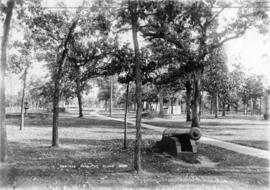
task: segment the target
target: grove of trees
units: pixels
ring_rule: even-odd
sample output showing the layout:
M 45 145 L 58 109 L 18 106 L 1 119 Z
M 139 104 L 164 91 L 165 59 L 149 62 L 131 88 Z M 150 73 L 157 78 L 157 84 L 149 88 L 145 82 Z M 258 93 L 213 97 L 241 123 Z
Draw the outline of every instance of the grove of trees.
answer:
M 125 92 L 121 99 L 125 106 L 125 138 L 124 145 L 126 149 L 126 116 L 131 104 L 136 103 L 136 134 L 134 152 L 134 169 L 138 172 L 142 170 L 141 161 L 142 136 L 141 127 L 141 122 L 143 110 L 151 112 L 156 111 L 161 118 L 165 115 L 163 102 L 167 102 L 171 107 L 170 113 L 174 113 L 173 105 L 181 106 L 183 98 L 186 106 L 187 121 L 191 121 L 190 127 L 200 127 L 200 116 L 207 106 L 201 93 L 207 92 L 209 100 L 209 109 L 218 118 L 218 110 L 222 107 L 222 117 L 233 108 L 237 111 L 243 105 L 245 114 L 249 106 L 252 114 L 261 114 L 261 108 L 265 91 L 262 77 L 255 75 L 246 75 L 241 67 L 236 65 L 234 71 L 229 71 L 224 50 L 224 43 L 243 36 L 250 29 L 257 29 L 261 32 L 265 32 L 264 27 L 269 22 L 267 12 L 260 3 L 255 1 L 234 2 L 230 3 L 212 0 L 200 1 L 155 1 L 129 0 L 120 2 L 111 0 L 102 0 L 92 3 L 86 2 L 75 9 L 68 9 L 63 3 L 59 3 L 58 9 L 50 9 L 43 6 L 42 2 L 31 0 L 18 1 L 14 0 L 9 0 L 1 4 L 1 11 L 0 16 L 3 20 L 3 37 L 1 43 L 1 76 L 0 80 L 1 98 L 1 161 L 5 161 L 7 157 L 7 140 L 5 118 L 5 75 L 7 65 L 17 64 L 10 69 L 23 68 L 23 81 L 26 81 L 27 69 L 32 63 L 30 59 L 46 62 L 49 73 L 49 81 L 44 82 L 39 80 L 31 81 L 28 88 L 30 99 L 36 102 L 37 107 L 52 105 L 53 120 L 52 127 L 52 146 L 59 147 L 60 141 L 58 136 L 59 108 L 59 103 L 61 99 L 77 98 L 79 107 L 79 117 L 83 117 L 82 94 L 93 89 L 88 81 L 95 80 L 100 89 L 98 98 L 106 102 L 106 110 L 110 99 L 110 111 L 112 111 L 112 100 L 117 99 L 112 95 L 117 93 L 113 85 L 116 80 L 125 87 Z M 25 42 L 14 45 L 20 52 L 20 56 L 10 55 L 10 62 L 6 63 L 8 58 L 7 49 L 11 22 L 17 20 L 23 31 L 27 31 Z M 225 12 L 232 7 L 236 7 L 235 17 L 222 22 Z M 132 39 L 129 43 L 121 42 L 121 34 L 131 33 Z M 22 92 L 22 102 L 24 106 L 24 92 Z M 16 17 L 11 17 L 14 10 Z M 155 109 L 152 104 L 157 104 Z M 146 107 L 142 106 L 145 101 Z

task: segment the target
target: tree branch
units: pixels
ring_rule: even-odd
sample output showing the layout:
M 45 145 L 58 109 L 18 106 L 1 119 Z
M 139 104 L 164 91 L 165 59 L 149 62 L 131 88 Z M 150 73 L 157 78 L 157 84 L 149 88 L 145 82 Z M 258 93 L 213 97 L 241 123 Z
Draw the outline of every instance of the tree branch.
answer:
M 239 32 L 233 36 L 223 39 L 222 41 L 217 44 L 215 44 L 210 47 L 211 49 L 215 49 L 221 46 L 225 43 L 231 40 L 236 39 L 240 37 L 245 34 L 245 33 L 248 28 L 247 26 L 245 27 L 244 28 L 241 32 Z
M 207 21 L 205 25 L 209 25 L 221 12 L 224 12 L 222 11 L 226 8 L 224 6 L 221 10 L 208 21 Z
M 133 28 L 124 28 L 120 29 L 114 32 L 114 34 L 118 33 L 125 32 L 132 29 Z

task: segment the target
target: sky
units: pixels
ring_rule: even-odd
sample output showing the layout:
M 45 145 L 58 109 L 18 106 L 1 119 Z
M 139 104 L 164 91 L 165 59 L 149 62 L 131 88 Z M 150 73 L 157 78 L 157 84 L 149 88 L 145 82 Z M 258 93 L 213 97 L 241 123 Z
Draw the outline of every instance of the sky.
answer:
M 241 63 L 244 67 L 247 73 L 251 73 L 263 75 L 268 79 L 268 83 L 269 85 L 270 73 L 270 41 L 269 34 L 265 35 L 260 34 L 256 31 L 252 30 L 251 31 L 247 31 L 247 33 L 242 37 L 238 39 L 233 40 L 227 43 L 225 47 L 226 49 L 227 56 L 229 68 L 233 68 L 230 66 L 233 64 Z M 270 31 L 270 26 L 269 29 Z
M 232 65 L 238 63 L 242 64 L 247 74 L 259 74 L 263 75 L 266 79 L 267 85 L 270 85 L 270 39 L 269 34 L 263 35 L 254 30 L 249 30 L 244 36 L 238 39 L 232 40 L 225 44 L 225 48 L 227 56 L 228 61 L 227 62 L 229 69 L 232 69 Z M 9 76 L 10 80 L 7 80 L 8 85 L 7 93 L 13 93 L 19 89 L 21 84 L 17 82 L 18 77 L 13 76 Z M 45 63 L 35 63 L 31 69 L 31 73 L 37 75 L 41 77 L 46 75 L 48 73 L 44 67 Z M 64 0 L 68 8 L 69 7 L 76 7 L 80 5 L 83 0 Z M 122 35 L 122 41 L 130 42 L 132 45 L 132 36 L 130 32 Z M 44 0 L 44 6 L 53 7 L 55 6 L 57 0 Z M 233 14 L 228 11 L 224 14 L 224 18 L 230 18 Z M 16 83 L 12 80 L 17 81 Z M 270 25 L 269 30 L 270 32 Z

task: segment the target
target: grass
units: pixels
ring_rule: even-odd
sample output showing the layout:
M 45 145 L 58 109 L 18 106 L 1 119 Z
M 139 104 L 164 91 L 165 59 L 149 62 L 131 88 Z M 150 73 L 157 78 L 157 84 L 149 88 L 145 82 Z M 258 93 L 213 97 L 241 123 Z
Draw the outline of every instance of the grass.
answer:
M 224 117 L 214 118 L 214 115 L 203 115 L 200 122 L 202 130 L 204 136 L 208 136 L 216 139 L 231 142 L 238 144 L 252 147 L 257 148 L 264 150 L 269 150 L 270 128 L 269 130 L 270 125 L 269 121 L 265 121 L 261 116 L 255 115 L 228 115 Z M 184 114 L 180 115 L 174 115 L 169 118 L 156 118 L 150 119 L 144 118 L 142 121 L 143 123 L 160 127 L 167 128 L 190 128 L 191 123 L 185 121 L 185 115 Z M 118 118 L 123 118 L 123 110 L 117 110 L 113 113 L 113 117 Z M 135 116 L 133 112 L 128 113 L 129 120 L 134 120 Z M 100 114 L 107 115 L 107 112 L 103 111 L 100 111 Z
M 270 150 L 269 147 L 269 141 L 263 140 L 251 141 L 253 140 L 234 140 L 236 141 L 231 141 L 231 142 L 242 145 L 249 146 L 255 148 L 257 148 L 265 150 Z
M 232 142 L 243 145 L 257 148 L 265 150 L 269 150 L 269 138 L 270 140 L 269 121 L 257 120 L 250 120 L 232 119 L 226 118 L 224 119 L 201 119 L 201 126 L 203 135 L 213 138 L 230 142 Z M 175 119 L 171 120 L 167 119 L 157 119 L 150 120 L 144 120 L 143 123 L 168 128 L 190 128 L 190 122 L 187 122 L 182 119 Z
M 8 165 L 1 165 L 1 182 L 2 188 L 13 189 L 107 189 L 180 189 L 268 189 L 269 185 L 269 161 L 264 159 L 243 155 L 223 149 L 203 144 L 198 145 L 199 153 L 194 156 L 197 162 L 192 163 L 187 159 L 174 158 L 169 155 L 157 153 L 153 152 L 151 148 L 157 140 L 161 138 L 161 134 L 148 130 L 143 130 L 142 166 L 145 172 L 138 174 L 133 170 L 133 152 L 135 132 L 135 128 L 129 125 L 128 136 L 128 149 L 122 149 L 123 127 L 121 122 L 102 119 L 93 116 L 89 116 L 85 118 L 78 118 L 72 115 L 65 114 L 60 116 L 60 127 L 59 131 L 61 146 L 58 148 L 51 148 L 51 118 L 43 119 L 27 119 L 24 130 L 18 131 L 18 119 L 8 119 L 8 134 L 9 156 Z

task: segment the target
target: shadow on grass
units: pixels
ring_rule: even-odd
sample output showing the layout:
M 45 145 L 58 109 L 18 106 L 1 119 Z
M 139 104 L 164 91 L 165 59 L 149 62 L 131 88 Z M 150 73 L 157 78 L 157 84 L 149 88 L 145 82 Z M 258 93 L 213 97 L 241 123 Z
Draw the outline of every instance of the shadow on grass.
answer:
M 50 148 L 51 141 L 44 139 L 34 139 L 23 142 L 15 141 L 9 143 L 9 162 L 11 166 L 5 173 L 7 176 L 5 181 L 7 186 L 12 186 L 20 178 L 31 180 L 38 177 L 52 180 L 67 185 L 72 185 L 75 183 L 81 183 L 75 179 L 82 178 L 89 178 L 94 179 L 95 183 L 105 176 L 109 176 L 108 178 L 116 179 L 114 183 L 127 180 L 133 180 L 133 156 L 134 140 L 128 140 L 128 150 L 123 150 L 123 139 L 99 140 L 76 138 L 60 138 L 61 147 L 57 148 Z M 202 165 L 182 164 L 183 160 L 179 163 L 172 162 L 173 158 L 169 157 L 153 152 L 151 148 L 154 144 L 154 140 L 143 140 L 142 156 L 142 166 L 146 171 L 158 176 L 163 175 L 159 180 L 160 184 L 152 183 L 157 178 L 149 180 L 145 182 L 145 175 L 137 179 L 136 187 L 152 186 L 155 187 L 164 184 L 168 184 L 169 178 L 182 178 L 192 175 L 203 177 L 210 175 L 240 180 L 244 180 L 244 183 L 253 183 L 258 182 L 259 185 L 264 186 L 269 185 L 269 174 L 268 170 L 269 164 L 268 160 L 261 159 L 236 153 L 209 145 L 199 144 L 199 151 L 198 155 L 207 157 L 212 162 L 218 163 L 216 167 L 205 167 Z M 104 133 L 101 128 L 116 129 L 123 129 L 122 122 L 100 119 L 96 117 L 80 118 L 67 116 L 60 118 L 60 126 L 64 127 L 93 128 L 101 127 L 99 133 Z M 33 120 L 26 121 L 32 126 L 39 127 L 51 126 L 51 120 Z M 255 167 L 248 172 L 245 172 L 249 166 Z M 132 179 L 127 179 L 130 174 Z M 239 174 L 242 178 L 238 179 Z M 192 179 L 187 178 L 192 182 Z
M 85 118 L 81 118 L 69 116 L 61 116 L 59 119 L 59 127 L 63 127 L 68 128 L 68 127 L 87 128 L 97 127 L 100 128 L 105 128 L 122 129 L 123 127 L 123 122 L 111 120 L 107 120 L 103 119 L 93 116 Z M 41 119 L 39 118 L 35 118 L 29 119 L 31 118 L 26 118 L 25 122 L 25 126 L 30 127 L 48 127 L 52 126 L 52 118 Z M 19 125 L 19 119 L 8 119 L 7 122 L 8 125 Z
M 2 186 L 12 186 L 18 179 L 28 180 L 32 180 L 37 178 L 57 181 L 58 184 L 73 185 L 81 182 L 74 180 L 80 178 L 90 178 L 95 181 L 97 181 L 106 176 L 118 183 L 116 179 L 125 180 L 128 176 L 132 178 L 133 174 L 133 157 L 134 140 L 128 140 L 128 149 L 122 149 L 123 143 L 122 139 L 105 140 L 75 139 L 63 138 L 61 141 L 61 146 L 57 148 L 53 148 L 49 146 L 52 141 L 44 139 L 38 139 L 32 140 L 27 143 L 17 142 L 9 142 L 9 158 L 10 168 L 5 172 L 7 176 L 5 182 Z M 156 141 L 150 140 L 144 140 L 142 148 L 142 166 L 144 170 L 151 173 L 150 179 L 145 180 L 145 176 L 139 177 L 136 182 L 138 187 L 156 187 L 161 184 L 168 184 L 168 179 L 173 178 L 186 177 L 190 175 L 199 177 L 208 176 L 222 177 L 229 178 L 233 176 L 241 175 L 245 183 L 249 183 L 249 180 L 256 181 L 263 181 L 259 185 L 264 186 L 269 185 L 269 175 L 266 170 L 270 164 L 267 160 L 246 156 L 223 149 L 203 144 L 199 144 L 199 151 L 198 156 L 204 156 L 213 162 L 219 163 L 214 167 L 204 167 L 203 165 L 185 164 L 180 159 L 165 156 L 162 154 L 152 152 L 152 147 Z M 156 176 L 164 176 L 158 179 L 160 183 L 156 184 L 152 180 L 156 180 Z M 246 172 L 246 167 L 254 166 L 253 170 Z M 180 161 L 180 164 L 176 162 L 172 162 L 172 160 Z

